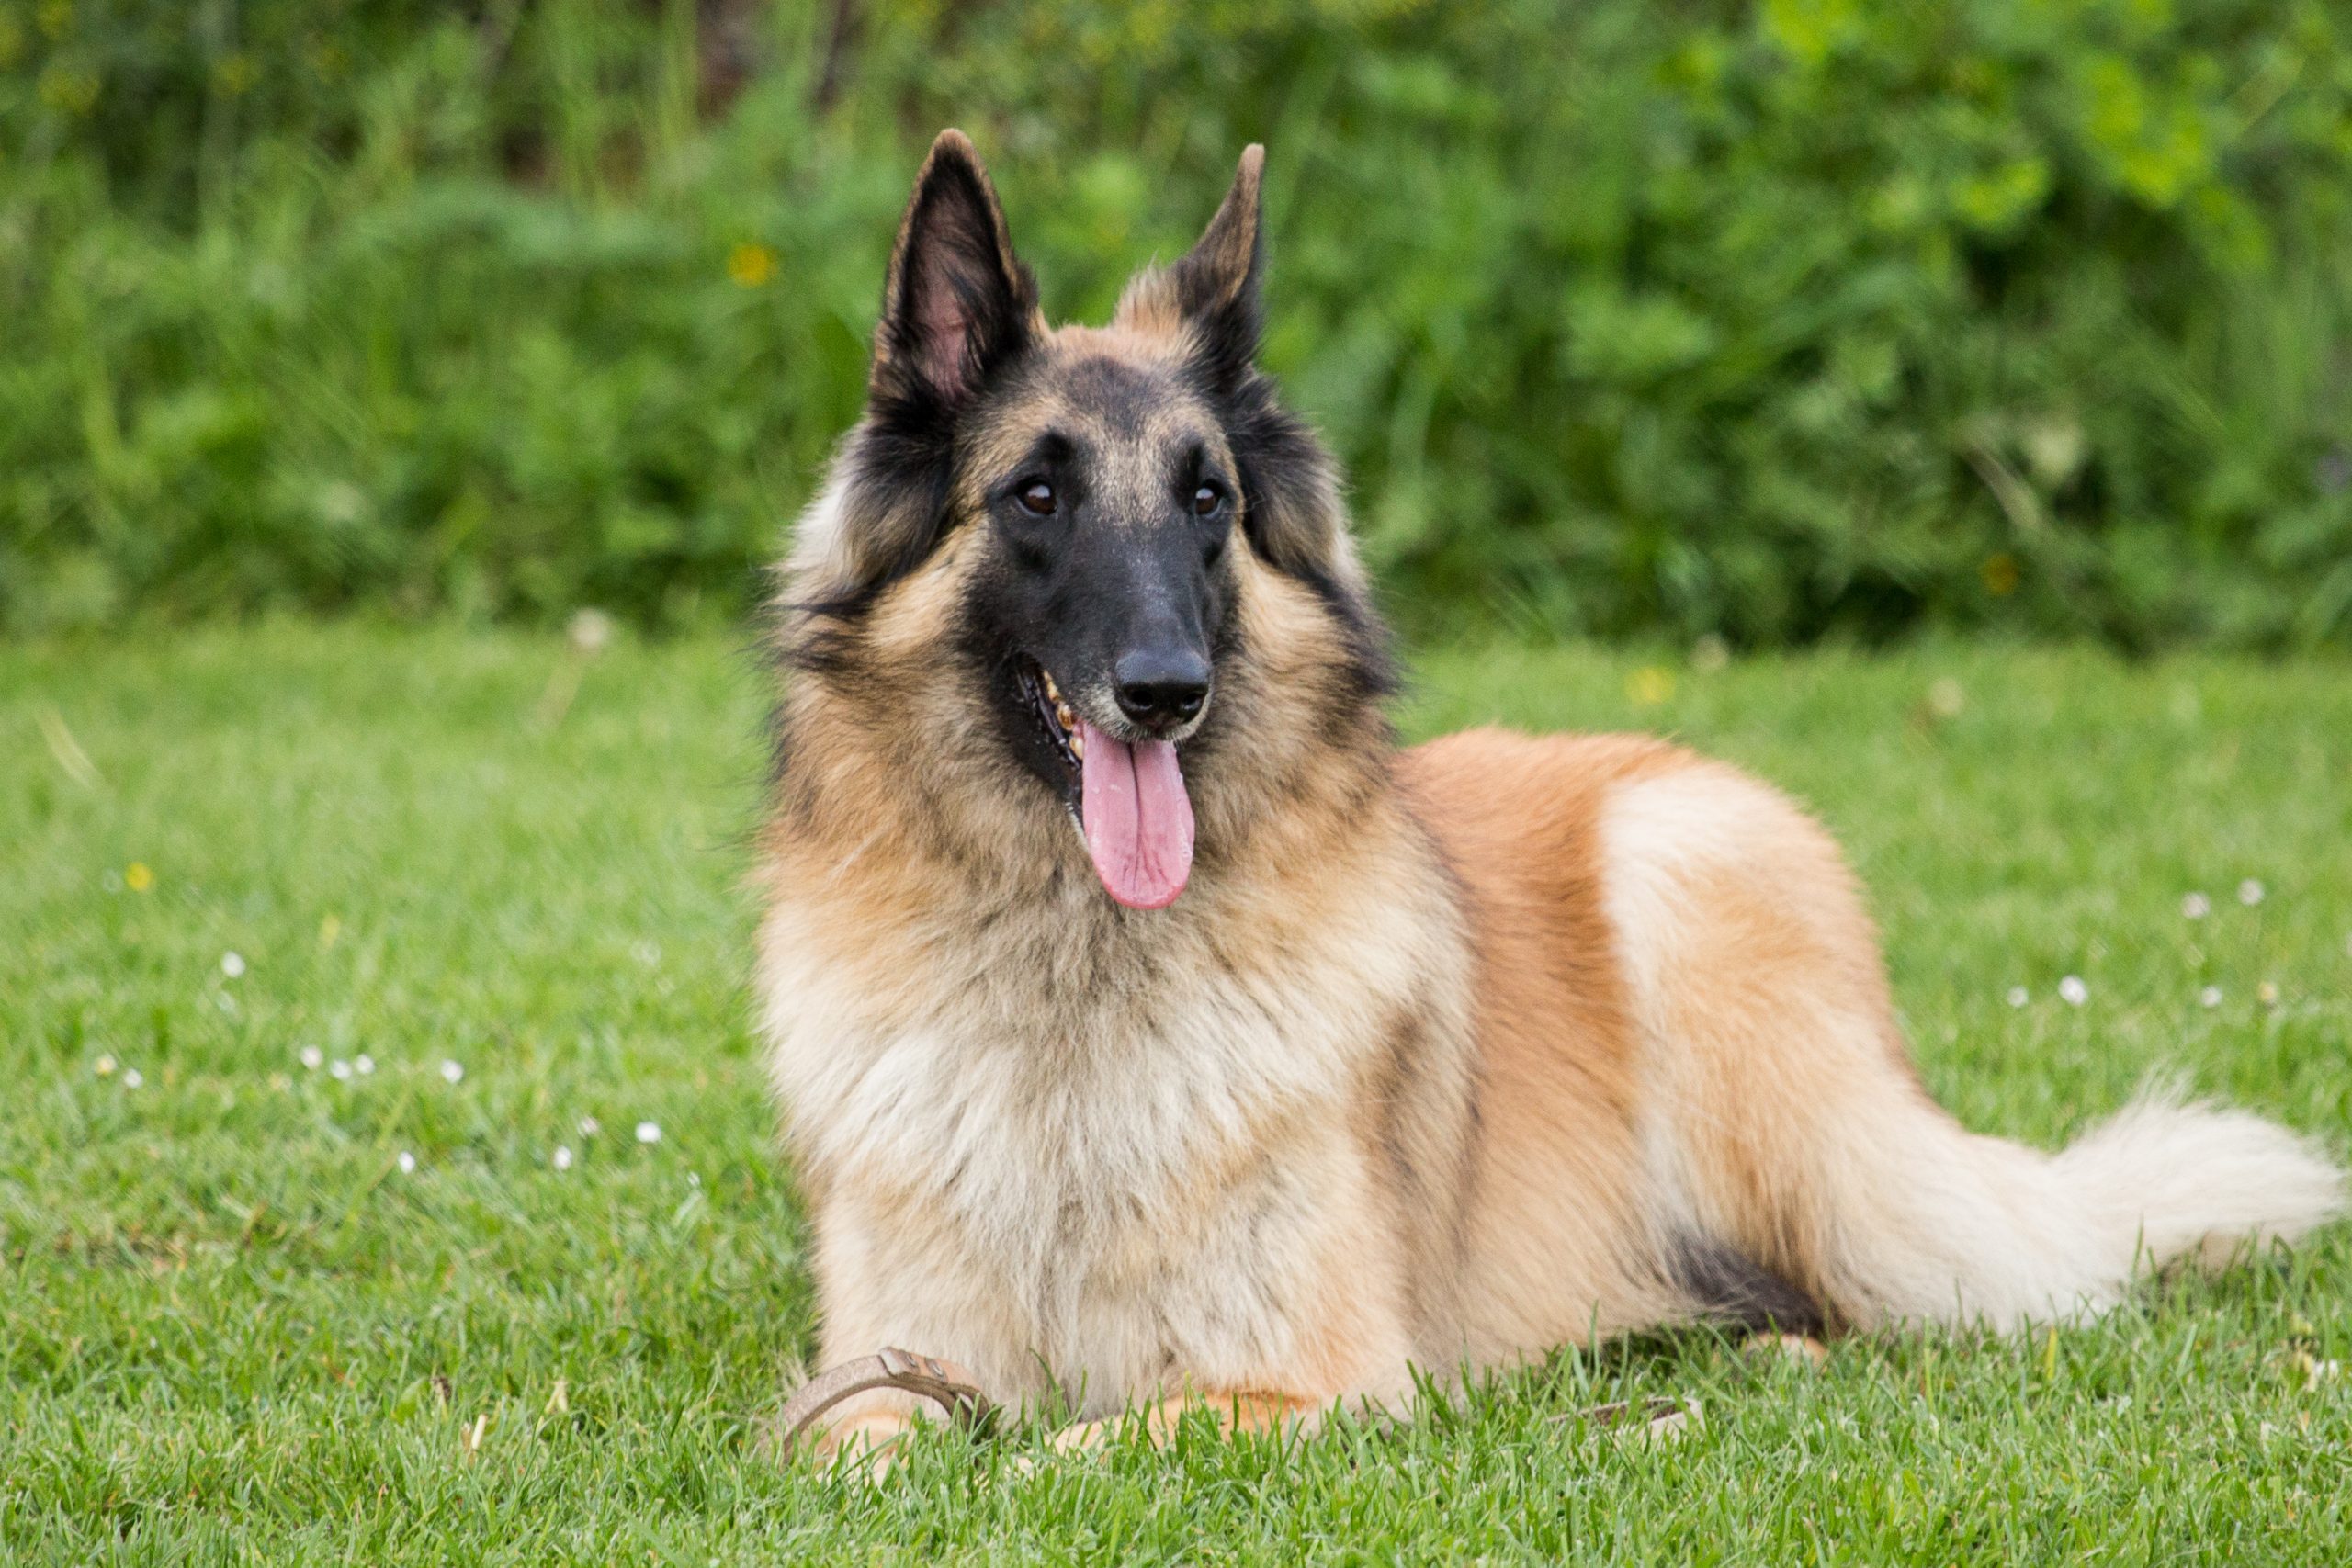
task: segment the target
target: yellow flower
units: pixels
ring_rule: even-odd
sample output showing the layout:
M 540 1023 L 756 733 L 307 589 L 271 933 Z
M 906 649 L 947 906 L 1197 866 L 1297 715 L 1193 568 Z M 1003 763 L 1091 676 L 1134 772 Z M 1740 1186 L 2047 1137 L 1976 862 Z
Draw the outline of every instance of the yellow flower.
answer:
M 143 893 L 150 891 L 154 884 L 154 874 L 145 863 L 133 862 L 127 867 L 124 875 L 125 886 L 133 892 Z
M 214 62 L 211 74 L 213 87 L 221 96 L 233 97 L 242 96 L 254 85 L 257 73 L 252 58 L 240 52 L 232 52 L 222 56 Z
M 738 286 L 748 288 L 760 288 L 771 281 L 776 272 L 777 254 L 768 246 L 752 242 L 735 244 L 729 253 L 727 265 L 729 276 Z
M 1996 553 L 1984 560 L 1980 570 L 1983 581 L 1987 591 L 1996 597 L 2006 597 L 2015 592 L 2021 580 L 2020 569 L 2014 558 L 2006 553 Z
M 95 73 L 74 70 L 53 62 L 40 73 L 37 85 L 37 94 L 42 104 L 51 109 L 71 116 L 86 114 L 97 100 L 102 84 Z
M 1665 703 L 1673 696 L 1676 683 L 1673 671 L 1659 666 L 1645 666 L 1631 672 L 1626 681 L 1626 692 L 1629 699 L 1638 706 L 1653 706 Z

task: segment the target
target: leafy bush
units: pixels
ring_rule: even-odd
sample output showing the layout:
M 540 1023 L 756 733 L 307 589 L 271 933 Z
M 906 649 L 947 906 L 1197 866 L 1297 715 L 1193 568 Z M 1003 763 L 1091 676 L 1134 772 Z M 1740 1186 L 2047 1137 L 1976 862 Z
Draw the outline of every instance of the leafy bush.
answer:
M 2264 646 L 2352 641 L 2352 17 L 2324 0 L 1975 0 L 1902 7 L 1844 0 L 1500 0 L 1475 8 L 1377 0 L 1136 5 L 482 0 L 474 5 L 41 0 L 0 23 L 0 624 L 17 629 L 286 605 L 545 618 L 592 603 L 658 624 L 741 613 L 832 436 L 854 416 L 888 234 L 924 140 L 956 122 L 981 143 L 1057 316 L 1100 316 L 1132 265 L 1190 241 L 1249 139 L 1270 143 L 1273 365 L 1352 467 L 1368 546 L 1410 623 L 1778 642 L 1942 625 Z

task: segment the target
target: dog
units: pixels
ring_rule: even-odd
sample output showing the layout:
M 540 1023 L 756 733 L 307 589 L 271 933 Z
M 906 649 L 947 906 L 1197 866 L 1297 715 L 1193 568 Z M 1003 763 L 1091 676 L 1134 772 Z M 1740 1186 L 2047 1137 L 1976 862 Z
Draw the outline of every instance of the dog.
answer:
M 1895 1022 L 1875 930 L 1835 843 L 1789 799 L 1743 773 L 1650 738 L 1468 732 L 1399 750 L 1383 706 L 1396 682 L 1332 460 L 1254 363 L 1261 316 L 1261 149 L 1253 146 L 1197 244 L 1131 281 L 1107 326 L 1049 326 L 972 144 L 948 130 L 922 164 L 889 260 L 865 408 L 796 530 L 772 624 L 782 676 L 774 802 L 759 840 L 756 1005 L 810 1228 L 823 1362 L 903 1344 L 950 1359 L 992 1401 L 1073 1413 L 1065 1443 L 1094 1443 L 1131 1413 L 1159 1439 L 1195 1407 L 1229 1430 L 1311 1426 L 1337 1407 L 1403 1410 L 1428 1389 L 1612 1335 L 1699 1324 L 1812 1335 L 1911 1325 L 2007 1327 L 2097 1312 L 2119 1300 L 2143 1264 L 2221 1266 L 2258 1240 L 2299 1237 L 2342 1206 L 2343 1176 L 2313 1145 L 2245 1111 L 2147 1098 L 2054 1155 L 1964 1130 L 1923 1090 Z M 813 1446 L 822 1454 L 881 1453 L 922 1409 L 913 1392 L 879 1386 L 836 1406 Z

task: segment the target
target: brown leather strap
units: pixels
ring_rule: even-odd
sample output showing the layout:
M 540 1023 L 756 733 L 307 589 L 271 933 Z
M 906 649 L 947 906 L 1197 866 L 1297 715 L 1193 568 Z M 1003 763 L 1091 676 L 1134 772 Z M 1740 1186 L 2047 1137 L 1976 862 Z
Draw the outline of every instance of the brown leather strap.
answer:
M 777 1418 L 778 1441 L 788 1450 L 825 1411 L 859 1393 L 886 1388 L 912 1393 L 942 1405 L 957 1424 L 977 1429 L 991 1417 L 996 1407 L 977 1385 L 971 1373 L 956 1364 L 890 1347 L 876 1354 L 843 1362 L 808 1380 L 790 1399 Z

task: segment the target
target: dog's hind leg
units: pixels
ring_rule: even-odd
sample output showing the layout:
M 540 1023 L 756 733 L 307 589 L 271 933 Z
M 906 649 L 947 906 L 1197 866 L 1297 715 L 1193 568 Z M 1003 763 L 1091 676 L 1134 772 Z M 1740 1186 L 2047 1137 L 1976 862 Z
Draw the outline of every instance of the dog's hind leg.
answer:
M 1641 1043 L 1637 1137 L 1667 1272 L 1677 1239 L 1696 1233 L 1799 1291 L 1840 1326 L 1928 1321 L 2004 1325 L 2100 1309 L 2120 1297 L 2140 1261 L 2222 1260 L 2251 1238 L 2297 1235 L 2336 1212 L 2344 1196 L 2340 1173 L 2299 1137 L 2247 1113 L 2157 1101 L 2139 1104 L 2055 1156 L 1965 1130 L 1929 1099 L 1910 1065 L 1892 1011 L 1874 931 L 1836 848 L 1817 826 L 1775 792 L 1724 767 L 1696 763 L 1618 786 L 1602 814 L 1604 894 Z

